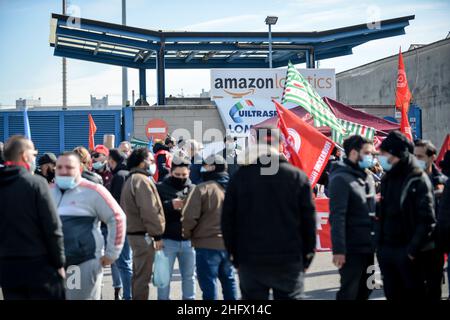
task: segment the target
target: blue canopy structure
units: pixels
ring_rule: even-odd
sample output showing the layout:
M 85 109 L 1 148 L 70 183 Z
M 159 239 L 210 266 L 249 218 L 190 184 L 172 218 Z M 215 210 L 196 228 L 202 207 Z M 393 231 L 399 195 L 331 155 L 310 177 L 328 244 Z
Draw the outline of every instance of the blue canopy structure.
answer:
M 165 104 L 164 74 L 166 69 L 254 68 L 267 68 L 269 64 L 268 52 L 269 40 L 267 32 L 189 32 L 151 30 L 56 14 L 52 14 L 50 33 L 50 46 L 54 47 L 54 55 L 63 57 L 140 69 L 140 101 L 145 103 L 145 69 L 157 69 L 158 104 Z M 413 15 L 393 19 L 385 20 L 370 24 L 363 24 L 336 29 L 317 32 L 272 32 L 273 67 L 286 66 L 289 60 L 295 64 L 306 63 L 309 68 L 315 68 L 315 61 L 352 54 L 352 48 L 372 40 L 405 34 L 405 28 L 414 17 Z

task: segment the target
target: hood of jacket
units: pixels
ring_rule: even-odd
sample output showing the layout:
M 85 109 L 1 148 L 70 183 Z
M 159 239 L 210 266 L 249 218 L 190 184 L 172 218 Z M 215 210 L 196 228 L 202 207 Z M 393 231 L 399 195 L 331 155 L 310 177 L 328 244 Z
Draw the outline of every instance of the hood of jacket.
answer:
M 0 168 L 0 186 L 7 186 L 11 184 L 17 179 L 28 172 L 25 168 L 18 166 L 6 166 Z

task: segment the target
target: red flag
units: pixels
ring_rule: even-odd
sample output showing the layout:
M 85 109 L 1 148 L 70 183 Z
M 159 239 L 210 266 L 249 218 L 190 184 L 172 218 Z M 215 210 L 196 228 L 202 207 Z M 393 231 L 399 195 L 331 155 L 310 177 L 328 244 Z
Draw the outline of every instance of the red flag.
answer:
M 407 112 L 404 108 L 401 112 L 401 118 L 400 127 L 400 131 L 411 141 L 413 141 L 412 131 L 409 122 Z
M 97 130 L 97 128 L 91 114 L 88 115 L 89 119 L 89 150 L 94 150 L 95 146 L 94 140 L 94 136 Z
M 396 96 L 395 106 L 401 112 L 401 116 L 400 131 L 411 141 L 413 141 L 412 133 L 408 118 L 408 114 L 410 101 L 412 96 L 408 85 L 402 53 L 400 48 L 399 52 L 398 69 Z
M 400 48 L 399 54 L 398 67 L 397 83 L 396 92 L 396 99 L 395 104 L 396 108 L 400 111 L 405 108 L 407 113 L 409 109 L 409 104 L 412 96 L 410 92 L 406 75 L 405 68 L 403 60 L 403 56 Z
M 315 128 L 306 123 L 300 118 L 273 99 L 280 121 L 278 125 L 284 138 L 284 153 L 290 163 L 303 170 L 309 178 L 312 189 L 317 182 L 327 164 L 329 158 L 334 147 L 334 143 Z
M 436 159 L 435 163 L 439 166 L 439 162 L 443 160 L 446 152 L 449 150 L 450 150 L 450 134 L 447 134 L 447 135 L 444 140 L 444 142 Z

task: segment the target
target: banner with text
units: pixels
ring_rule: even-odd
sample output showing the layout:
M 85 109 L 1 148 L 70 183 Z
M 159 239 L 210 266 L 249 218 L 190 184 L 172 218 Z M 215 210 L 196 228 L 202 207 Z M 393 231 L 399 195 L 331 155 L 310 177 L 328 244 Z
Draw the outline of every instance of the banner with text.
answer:
M 211 69 L 211 93 L 210 91 L 211 100 L 217 101 L 223 99 L 245 99 L 264 98 L 269 100 L 274 99 L 281 100 L 286 78 L 287 68 L 283 69 Z M 303 76 L 315 89 L 321 97 L 327 97 L 336 100 L 336 90 L 335 69 L 298 69 Z
M 316 198 L 315 201 L 316 206 L 317 224 L 317 236 L 316 249 L 318 252 L 331 251 L 332 247 L 331 238 L 331 233 L 329 221 L 329 198 Z

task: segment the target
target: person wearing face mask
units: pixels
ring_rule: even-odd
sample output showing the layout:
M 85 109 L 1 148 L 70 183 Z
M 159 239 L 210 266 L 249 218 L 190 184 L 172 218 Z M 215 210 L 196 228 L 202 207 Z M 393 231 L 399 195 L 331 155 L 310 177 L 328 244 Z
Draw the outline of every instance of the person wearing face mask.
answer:
M 437 150 L 435 146 L 428 140 L 417 140 L 415 143 L 414 154 L 420 167 L 426 172 L 430 179 L 433 185 L 435 201 L 436 217 L 438 217 L 439 213 L 437 209 L 439 208 L 439 201 L 443 191 L 447 178 L 437 167 L 434 163 L 436 159 L 437 155 Z
M 35 173 L 43 177 L 47 180 L 48 183 L 53 183 L 54 181 L 55 172 L 56 158 L 55 154 L 51 153 L 44 153 L 44 155 L 40 157 L 38 161 L 39 169 L 37 169 Z
M 223 241 L 221 226 L 222 210 L 225 193 L 229 180 L 226 161 L 220 155 L 212 155 L 203 161 L 201 172 L 203 183 L 196 186 L 187 199 L 182 215 L 183 236 L 191 239 L 196 251 L 196 265 L 199 284 L 202 291 L 204 300 L 217 300 L 217 280 L 219 280 L 222 287 L 224 300 L 237 300 L 237 293 L 236 272 L 233 267 Z
M 189 172 L 190 161 L 185 158 L 174 157 L 172 163 L 170 175 L 161 182 L 157 184 L 157 189 L 163 205 L 165 215 L 166 223 L 165 231 L 162 237 L 163 241 L 163 249 L 165 254 L 169 260 L 169 271 L 171 276 L 172 274 L 175 261 L 177 258 L 182 279 L 182 300 L 195 300 L 195 277 L 194 273 L 195 267 L 195 252 L 190 241 L 182 237 L 181 212 L 184 206 L 184 201 L 189 193 L 194 187 L 189 178 L 190 170 Z M 158 288 L 158 300 L 169 300 L 170 294 L 170 283 L 167 287 Z
M 155 250 L 162 250 L 162 238 L 165 228 L 165 218 L 162 203 L 154 182 L 151 176 L 155 174 L 156 169 L 154 156 L 145 148 L 138 148 L 133 151 L 127 161 L 127 166 L 130 172 L 128 177 L 124 184 L 122 191 L 120 204 L 127 216 L 127 237 L 132 250 L 133 258 L 132 295 L 133 300 L 148 300 L 149 296 L 149 285 L 152 275 Z
M 67 286 L 66 293 L 68 300 L 99 300 L 101 296 L 101 289 L 103 274 L 102 268 L 112 264 L 120 255 L 123 245 L 125 236 L 126 220 L 125 214 L 118 204 L 105 187 L 88 181 L 81 177 L 82 168 L 78 155 L 73 152 L 66 152 L 58 157 L 56 168 L 55 183 L 50 189 L 63 225 L 64 241 L 66 260 L 66 267 L 75 266 L 79 269 L 79 286 Z M 108 237 L 106 247 L 104 244 L 103 237 L 99 227 L 100 221 L 107 226 Z
M 224 143 L 225 147 L 218 155 L 222 156 L 226 161 L 227 163 L 227 171 L 230 177 L 230 178 L 237 172 L 239 168 L 237 150 L 237 138 L 230 135 L 227 135 L 224 139 Z
M 111 270 L 113 281 L 114 294 L 115 300 L 121 300 L 120 292 L 123 287 L 123 300 L 131 300 L 131 290 L 132 268 L 132 257 L 131 250 L 128 243 L 127 237 L 125 237 L 124 245 L 121 253 L 118 259 L 111 266 Z M 123 185 L 129 173 L 126 163 L 127 155 L 119 150 L 121 149 L 109 149 L 108 165 L 113 175 L 110 186 L 110 190 L 111 194 L 117 202 L 120 202 L 120 198 Z
M 373 156 L 374 148 L 372 142 L 361 136 L 355 135 L 346 139 L 343 144 L 346 156 L 342 162 L 336 162 L 331 170 L 329 186 L 331 235 L 333 255 L 333 263 L 339 269 L 341 287 L 336 296 L 336 300 L 367 300 L 372 292 L 366 285 L 368 278 L 371 274 L 367 272 L 368 267 L 374 264 L 375 241 L 375 184 L 372 175 L 368 170 L 374 165 Z
M 92 165 L 93 171 L 101 176 L 103 181 L 103 184 L 109 191 L 112 178 L 112 174 L 107 165 L 107 161 L 109 154 L 109 149 L 102 145 L 97 145 L 94 150 L 92 154 L 92 158 L 93 160 Z
M 123 152 L 126 156 L 128 158 L 132 151 L 132 147 L 130 142 L 128 141 L 122 141 L 119 146 L 119 151 Z
M 420 167 L 412 154 L 414 146 L 400 131 L 392 131 L 381 144 L 379 160 L 381 165 L 386 172 L 382 180 L 381 189 L 381 196 L 377 212 L 379 220 L 379 231 L 377 256 L 382 274 L 385 295 L 388 300 L 423 300 L 429 298 L 425 283 L 429 269 L 435 256 L 435 242 L 433 238 L 433 233 L 436 222 L 433 199 L 433 188 L 427 175 Z
M 437 148 L 428 140 L 415 140 L 414 154 L 420 166 L 429 177 L 432 184 L 434 198 L 436 219 L 440 221 L 440 204 L 447 178 L 444 174 L 442 174 L 434 162 L 435 162 L 437 155 Z M 443 276 L 443 271 L 445 259 L 445 250 L 438 246 L 435 251 L 434 266 L 427 274 L 434 277 L 426 282 L 428 288 L 427 292 L 433 300 L 440 300 L 442 293 L 441 286 L 444 275 Z
M 13 136 L 5 143 L 4 154 L 5 164 L 0 169 L 0 284 L 5 300 L 65 299 L 64 284 L 63 280 L 65 276 L 64 267 L 65 261 L 63 237 L 61 222 L 58 216 L 55 204 L 50 194 L 48 183 L 44 178 L 33 174 L 35 167 L 36 151 L 32 142 L 22 136 Z
M 89 152 L 86 148 L 82 146 L 77 147 L 72 150 L 79 156 L 81 162 L 82 170 L 82 178 L 83 178 L 94 183 L 103 185 L 103 180 L 101 176 L 91 170 L 92 168 L 92 161 L 91 156 Z

